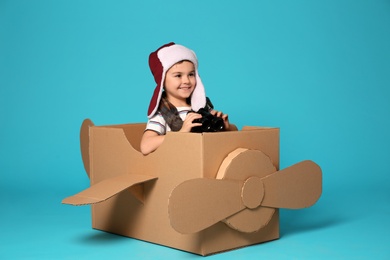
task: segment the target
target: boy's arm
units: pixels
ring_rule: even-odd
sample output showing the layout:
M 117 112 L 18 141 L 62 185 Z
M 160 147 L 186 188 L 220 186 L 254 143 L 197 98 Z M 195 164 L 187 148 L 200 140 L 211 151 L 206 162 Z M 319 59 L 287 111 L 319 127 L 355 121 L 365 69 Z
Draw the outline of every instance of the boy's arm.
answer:
M 155 132 L 150 130 L 146 130 L 143 135 L 141 140 L 140 147 L 142 154 L 146 155 L 156 150 L 162 143 L 164 141 L 165 135 L 157 135 L 159 134 Z

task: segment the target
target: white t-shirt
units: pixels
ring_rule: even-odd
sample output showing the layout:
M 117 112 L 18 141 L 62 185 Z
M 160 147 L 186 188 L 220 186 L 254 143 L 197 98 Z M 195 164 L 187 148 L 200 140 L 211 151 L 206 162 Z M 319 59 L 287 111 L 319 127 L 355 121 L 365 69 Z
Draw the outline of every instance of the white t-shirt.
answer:
M 167 131 L 171 131 L 170 127 L 169 126 L 166 122 L 161 113 L 158 111 L 153 117 L 149 119 L 146 126 L 146 130 L 151 130 L 156 132 L 160 135 L 165 135 Z M 179 113 L 180 118 L 184 121 L 187 115 L 187 113 L 191 111 L 191 107 L 177 107 L 177 109 Z

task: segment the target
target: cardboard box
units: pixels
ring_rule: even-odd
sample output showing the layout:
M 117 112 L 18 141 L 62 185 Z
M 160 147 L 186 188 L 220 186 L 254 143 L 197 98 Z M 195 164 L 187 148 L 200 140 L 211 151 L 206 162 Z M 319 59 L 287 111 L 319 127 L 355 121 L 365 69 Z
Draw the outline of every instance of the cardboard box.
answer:
M 106 126 L 94 126 L 90 120 L 85 120 L 80 131 L 82 156 L 85 168 L 90 178 L 91 187 L 73 196 L 64 199 L 63 203 L 75 205 L 92 204 L 92 228 L 158 244 L 202 255 L 206 255 L 278 239 L 279 235 L 279 215 L 278 208 L 301 208 L 313 205 L 321 195 L 321 168 L 311 161 L 305 161 L 279 171 L 279 128 L 245 127 L 240 131 L 212 133 L 186 133 L 168 132 L 163 144 L 154 152 L 144 157 L 139 151 L 139 145 L 146 124 L 129 124 Z

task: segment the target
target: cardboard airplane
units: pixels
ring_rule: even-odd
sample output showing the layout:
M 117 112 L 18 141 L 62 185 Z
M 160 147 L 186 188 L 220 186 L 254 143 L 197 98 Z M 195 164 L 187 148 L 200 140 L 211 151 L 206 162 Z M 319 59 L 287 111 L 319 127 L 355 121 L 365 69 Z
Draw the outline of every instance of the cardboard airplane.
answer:
M 188 133 L 168 132 L 162 145 L 154 152 L 146 156 L 141 154 L 139 144 L 145 127 L 145 123 L 104 126 L 96 126 L 87 118 L 82 125 L 80 133 L 82 157 L 85 169 L 90 179 L 91 187 L 62 201 L 65 204 L 78 205 L 92 204 L 92 228 L 154 243 L 202 255 L 207 255 L 277 239 L 279 238 L 279 208 L 299 209 L 311 206 L 319 199 L 322 191 L 322 175 L 320 167 L 312 161 L 303 161 L 279 171 L 279 129 L 264 127 L 245 127 L 241 130 L 213 133 Z

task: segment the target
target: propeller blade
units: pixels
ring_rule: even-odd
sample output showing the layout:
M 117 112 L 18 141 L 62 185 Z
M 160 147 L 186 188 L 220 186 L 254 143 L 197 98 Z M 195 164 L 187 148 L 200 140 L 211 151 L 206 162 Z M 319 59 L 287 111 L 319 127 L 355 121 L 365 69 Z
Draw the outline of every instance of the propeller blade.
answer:
M 311 161 L 303 161 L 301 162 L 267 176 L 262 179 L 264 185 L 265 195 L 261 205 L 276 208 L 286 208 L 295 209 L 308 207 L 313 205 L 319 198 L 322 192 L 322 173 L 320 167 L 315 163 Z
M 220 221 L 244 209 L 245 207 L 242 202 L 241 197 L 241 188 L 243 183 L 238 181 L 222 180 L 200 178 L 186 181 L 177 186 L 170 195 L 168 208 L 171 225 L 175 230 L 183 234 L 195 233 L 207 228 Z

